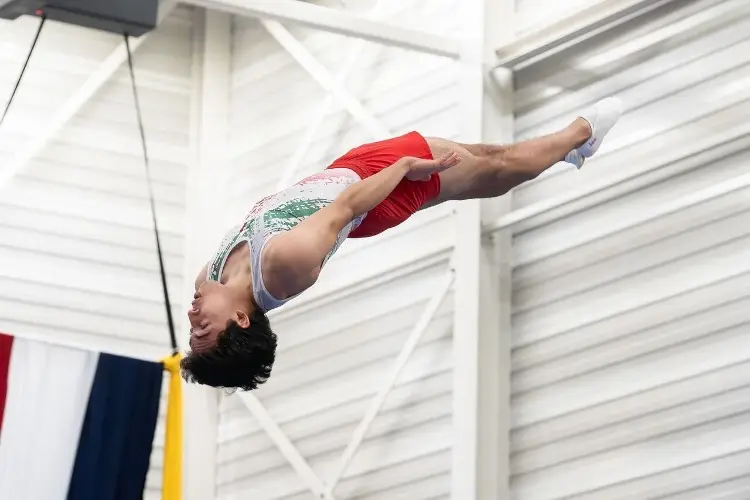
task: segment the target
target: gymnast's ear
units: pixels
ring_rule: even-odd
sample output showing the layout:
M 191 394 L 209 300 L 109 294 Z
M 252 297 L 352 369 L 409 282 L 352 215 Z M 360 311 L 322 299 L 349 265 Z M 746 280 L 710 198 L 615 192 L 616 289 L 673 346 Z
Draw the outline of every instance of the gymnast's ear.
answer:
M 237 315 L 236 323 L 242 328 L 248 328 L 251 324 L 249 316 L 244 312 L 238 309 L 236 313 Z

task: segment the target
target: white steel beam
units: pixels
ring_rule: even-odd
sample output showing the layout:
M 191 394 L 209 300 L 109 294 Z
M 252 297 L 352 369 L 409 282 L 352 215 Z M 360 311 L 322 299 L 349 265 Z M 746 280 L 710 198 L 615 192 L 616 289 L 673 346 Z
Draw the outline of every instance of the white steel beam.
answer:
M 298 171 L 301 164 L 313 142 L 319 129 L 336 100 L 330 92 L 316 111 L 291 159 L 285 169 L 277 184 L 277 190 L 284 189 Z M 340 72 L 334 77 L 338 86 L 343 87 L 348 76 L 356 64 L 361 62 L 360 57 L 368 42 L 360 38 L 351 47 Z M 367 15 L 374 19 L 378 19 L 385 13 L 386 0 L 378 0 Z
M 9 163 L 0 167 L 0 191 L 6 186 L 13 176 L 27 166 L 30 161 L 46 147 L 48 143 L 97 93 L 109 80 L 128 58 L 125 43 L 121 42 L 117 47 L 71 96 L 67 100 L 49 120 L 45 120 L 39 124 L 39 129 L 29 141 L 21 146 Z M 148 34 L 130 41 L 131 50 L 135 52 L 148 38 Z
M 419 30 L 400 27 L 369 19 L 365 16 L 301 1 L 289 0 L 184 0 L 189 4 L 242 16 L 279 21 L 292 22 L 313 28 L 379 43 L 452 58 L 458 57 L 458 41 L 447 36 L 430 34 Z
M 193 16 L 193 81 L 191 119 L 191 141 L 194 159 L 188 167 L 186 183 L 185 243 L 184 280 L 181 304 L 189 304 L 194 294 L 194 278 L 209 258 L 214 249 L 211 242 L 221 238 L 216 221 L 223 220 L 221 205 L 214 202 L 221 196 L 223 175 L 226 165 L 225 155 L 227 140 L 230 78 L 231 16 L 224 14 L 196 9 Z M 184 387 L 184 425 L 186 437 L 183 454 L 183 500 L 202 500 L 215 497 L 219 406 L 219 392 L 209 387 L 189 384 Z M 189 340 L 189 325 L 184 325 L 179 331 L 179 345 L 185 349 Z
M 332 494 L 328 492 L 326 486 L 315 473 L 293 444 L 269 414 L 265 407 L 261 403 L 252 393 L 247 392 L 238 394 L 238 396 L 249 409 L 272 440 L 286 460 L 291 464 L 302 480 L 314 495 L 320 499 L 331 500 L 335 500 Z
M 385 401 L 387 396 L 395 385 L 399 375 L 405 366 L 451 288 L 454 282 L 454 272 L 451 269 L 439 285 L 417 321 L 383 385 L 372 401 L 364 417 L 358 426 L 343 453 L 338 467 L 328 484 L 328 494 L 331 495 L 344 475 L 366 434 Z
M 500 67 L 513 68 L 532 60 L 538 61 L 543 57 L 569 47 L 604 31 L 654 11 L 670 3 L 678 3 L 677 0 L 601 0 L 586 8 L 574 12 L 515 40 L 509 42 L 496 49 L 497 63 Z
M 160 24 L 165 18 L 169 16 L 179 3 L 180 0 L 161 0 L 158 7 L 158 24 Z
M 451 500 L 477 500 L 482 498 L 479 493 L 479 445 L 479 358 L 481 321 L 480 317 L 481 297 L 479 280 L 482 272 L 481 253 L 481 203 L 478 199 L 458 202 L 456 218 L 456 243 L 453 257 L 456 274 L 456 282 L 454 295 L 453 342 L 453 432 Z M 462 107 L 461 137 L 463 142 L 478 143 L 482 140 L 482 116 L 483 88 L 481 68 L 467 61 L 480 59 L 476 53 L 481 50 L 481 39 L 472 42 L 479 47 L 472 48 L 471 40 L 467 41 L 467 54 L 462 56 L 461 83 L 460 87 Z M 476 25 L 483 24 L 481 9 L 477 7 L 479 0 L 470 0 L 463 5 L 464 12 L 480 10 L 468 19 Z M 462 26 L 469 25 L 465 19 Z M 497 498 L 494 494 L 487 498 Z
M 456 283 L 454 297 L 454 357 L 453 414 L 454 430 L 451 496 L 454 500 L 509 499 L 510 409 L 510 268 L 511 241 L 510 231 L 495 234 L 493 238 L 483 238 L 483 223 L 510 210 L 510 194 L 500 198 L 485 201 L 475 200 L 462 202 L 458 205 L 455 255 Z M 507 144 L 513 142 L 512 74 L 506 69 L 500 82 L 492 82 L 482 61 L 492 60 L 494 48 L 505 40 L 499 38 L 513 35 L 514 0 L 471 0 L 462 3 L 464 34 L 460 88 L 463 120 L 461 127 L 462 142 Z
M 390 134 L 389 130 L 366 109 L 355 97 L 351 95 L 331 73 L 328 69 L 317 60 L 286 28 L 276 21 L 261 20 L 262 24 L 271 35 L 310 75 L 314 80 L 346 109 L 360 125 L 364 127 L 375 140 L 385 138 Z
M 602 53 L 598 53 L 575 64 L 577 69 L 592 71 L 637 53 L 664 41 L 676 38 L 685 33 L 694 32 L 704 25 L 711 23 L 718 19 L 728 19 L 735 16 L 744 18 L 750 6 L 746 0 L 705 0 L 692 3 L 690 10 L 684 9 L 685 17 L 663 25 L 639 37 L 618 45 Z

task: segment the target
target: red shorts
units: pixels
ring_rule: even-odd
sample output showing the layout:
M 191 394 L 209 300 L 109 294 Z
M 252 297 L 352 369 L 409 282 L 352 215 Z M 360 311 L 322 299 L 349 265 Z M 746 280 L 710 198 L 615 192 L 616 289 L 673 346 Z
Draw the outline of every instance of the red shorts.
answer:
M 369 213 L 359 227 L 349 234 L 349 238 L 360 238 L 374 236 L 405 221 L 427 202 L 437 197 L 440 191 L 440 177 L 434 174 L 429 181 L 416 181 L 402 180 L 390 195 Z M 423 136 L 415 131 L 408 134 L 382 141 L 366 144 L 352 150 L 333 162 L 328 168 L 346 168 L 355 172 L 363 179 L 373 175 L 406 156 L 428 159 L 433 159 L 429 146 Z

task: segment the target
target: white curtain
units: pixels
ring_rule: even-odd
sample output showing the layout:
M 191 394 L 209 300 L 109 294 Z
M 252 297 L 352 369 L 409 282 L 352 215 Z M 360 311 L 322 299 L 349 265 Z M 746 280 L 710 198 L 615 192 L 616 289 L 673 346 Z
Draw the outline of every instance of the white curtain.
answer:
M 15 338 L 11 355 L 7 395 L 0 447 L 0 500 L 65 500 L 77 450 L 78 441 L 98 360 L 98 354 L 38 342 Z

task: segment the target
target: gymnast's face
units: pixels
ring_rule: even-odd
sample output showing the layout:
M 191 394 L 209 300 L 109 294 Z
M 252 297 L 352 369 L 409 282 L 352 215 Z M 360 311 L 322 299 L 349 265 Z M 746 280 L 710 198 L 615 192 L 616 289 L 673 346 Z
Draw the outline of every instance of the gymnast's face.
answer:
M 230 321 L 235 321 L 243 328 L 249 327 L 249 317 L 241 303 L 229 287 L 215 281 L 205 281 L 194 294 L 194 299 L 187 314 L 191 325 L 190 348 L 195 351 L 199 352 L 213 347 L 219 334 L 224 331 Z

